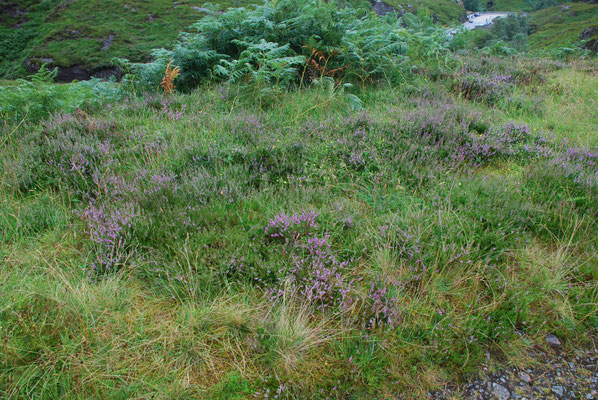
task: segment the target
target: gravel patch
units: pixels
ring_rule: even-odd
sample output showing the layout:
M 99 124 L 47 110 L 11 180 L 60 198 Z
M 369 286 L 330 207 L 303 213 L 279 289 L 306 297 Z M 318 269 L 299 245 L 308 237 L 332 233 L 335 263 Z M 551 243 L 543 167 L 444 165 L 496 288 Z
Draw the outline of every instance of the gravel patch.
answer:
M 531 355 L 538 363 L 539 367 L 520 369 L 512 367 L 496 373 L 487 373 L 488 369 L 483 366 L 484 376 L 462 385 L 448 385 L 441 390 L 429 393 L 429 399 L 457 399 L 504 400 L 516 399 L 521 400 L 550 399 L 562 399 L 566 400 L 573 399 L 598 400 L 598 347 L 594 347 L 569 353 L 559 352 L 560 341 L 552 335 L 546 339 L 556 351 L 550 353 L 538 352 Z

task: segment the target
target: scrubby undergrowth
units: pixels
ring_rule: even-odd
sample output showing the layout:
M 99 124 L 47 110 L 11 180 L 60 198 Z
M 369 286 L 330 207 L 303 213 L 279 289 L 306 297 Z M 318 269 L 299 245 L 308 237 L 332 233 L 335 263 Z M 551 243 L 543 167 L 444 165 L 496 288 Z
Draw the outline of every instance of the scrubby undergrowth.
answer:
M 388 398 L 399 395 L 421 398 L 430 388 L 477 373 L 489 353 L 493 365 L 525 365 L 527 349 L 545 345 L 545 334 L 556 334 L 567 347 L 581 344 L 597 329 L 598 275 L 598 193 L 596 119 L 596 66 L 590 63 L 563 64 L 550 61 L 483 57 L 453 59 L 447 68 L 422 68 L 403 82 L 366 86 L 360 95 L 361 111 L 338 85 L 312 87 L 291 92 L 279 90 L 258 106 L 238 83 L 206 84 L 186 95 L 130 94 L 118 101 L 107 97 L 104 105 L 82 103 L 78 110 L 57 109 L 35 121 L 24 115 L 4 120 L 0 133 L 0 398 L 288 398 Z M 564 106 L 585 121 L 562 118 Z

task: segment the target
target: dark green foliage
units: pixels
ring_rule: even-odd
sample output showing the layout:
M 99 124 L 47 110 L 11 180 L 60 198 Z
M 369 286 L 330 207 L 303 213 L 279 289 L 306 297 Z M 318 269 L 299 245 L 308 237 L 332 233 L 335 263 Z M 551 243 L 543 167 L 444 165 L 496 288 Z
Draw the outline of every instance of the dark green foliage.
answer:
M 482 2 L 479 0 L 465 0 L 463 3 L 466 10 L 471 11 L 480 11 L 483 9 Z
M 522 15 L 510 15 L 504 18 L 500 18 L 495 21 L 492 27 L 491 31 L 497 38 L 506 42 L 512 42 L 517 40 L 516 38 L 520 35 L 524 35 L 525 38 L 530 32 L 530 25 L 527 17 Z
M 407 13 L 402 21 L 393 14 L 380 18 L 364 9 L 340 8 L 333 2 L 327 3 L 315 0 L 285 0 L 249 8 L 231 9 L 222 14 L 210 14 L 192 26 L 196 33 L 183 33 L 172 50 L 159 49 L 153 52 L 154 61 L 147 64 L 131 64 L 131 70 L 146 87 L 155 87 L 160 80 L 169 61 L 174 59 L 174 65 L 179 66 L 183 72 L 177 82 L 180 88 L 189 89 L 206 80 L 230 79 L 234 81 L 244 78 L 249 81 L 287 85 L 292 82 L 301 83 L 311 75 L 304 72 L 300 74 L 295 69 L 301 64 L 301 60 L 312 56 L 314 51 L 329 55 L 326 64 L 326 70 L 337 70 L 336 79 L 344 78 L 358 82 L 363 86 L 378 79 L 386 79 L 403 74 L 406 69 L 406 53 L 417 62 L 435 56 L 446 50 L 443 44 L 447 40 L 442 29 L 433 25 L 430 17 L 419 18 Z M 280 58 L 283 53 L 286 58 Z
M 103 82 L 97 79 L 76 83 L 60 85 L 52 84 L 57 72 L 57 70 L 49 71 L 44 65 L 37 74 L 31 76 L 31 81 L 19 80 L 7 85 L 0 86 L 0 121 L 18 121 L 27 120 L 35 122 L 53 113 L 60 112 L 72 112 L 76 110 L 88 110 L 110 101 L 120 98 L 121 90 L 114 82 Z

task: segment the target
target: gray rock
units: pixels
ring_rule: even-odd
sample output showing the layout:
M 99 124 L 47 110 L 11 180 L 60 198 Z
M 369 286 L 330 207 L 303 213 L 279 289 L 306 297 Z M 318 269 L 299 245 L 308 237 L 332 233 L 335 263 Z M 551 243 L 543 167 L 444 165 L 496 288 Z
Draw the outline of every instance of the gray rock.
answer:
M 114 39 L 114 35 L 110 34 L 104 42 L 103 40 L 103 45 L 101 49 L 102 50 L 106 50 L 110 48 L 112 43 Z
M 384 15 L 388 13 L 397 13 L 397 9 L 394 7 L 388 4 L 383 1 L 375 0 L 376 1 L 372 1 L 372 9 L 379 15 Z
M 560 346 L 561 344 L 560 340 L 554 335 L 552 334 L 548 334 L 546 337 L 546 341 L 552 345 L 556 346 Z
M 510 397 L 510 392 L 503 386 L 499 384 L 495 383 L 492 386 L 493 392 L 496 397 L 500 400 L 508 400 Z
M 594 400 L 594 396 L 591 394 L 587 394 L 586 397 L 587 400 Z
M 552 385 L 551 390 L 557 397 L 561 398 L 566 393 L 566 389 L 562 386 L 553 386 Z
M 573 370 L 575 370 L 575 364 L 573 362 L 569 362 L 568 364 L 570 369 Z
M 588 39 L 591 37 L 597 34 L 598 34 L 598 26 L 592 26 L 594 27 L 589 27 L 585 29 L 582 32 L 579 37 L 581 41 L 582 40 Z
M 530 376 L 526 372 L 522 371 L 520 373 L 520 378 L 526 383 L 530 383 L 532 380 Z

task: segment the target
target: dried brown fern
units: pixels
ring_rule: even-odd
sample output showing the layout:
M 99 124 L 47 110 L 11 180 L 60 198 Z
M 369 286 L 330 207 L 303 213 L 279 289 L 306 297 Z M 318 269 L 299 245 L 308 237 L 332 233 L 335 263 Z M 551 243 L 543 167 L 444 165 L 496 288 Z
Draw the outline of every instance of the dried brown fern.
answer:
M 168 95 L 172 93 L 174 89 L 174 81 L 181 71 L 179 67 L 172 68 L 173 60 L 168 63 L 165 74 L 160 84 L 163 89 L 165 94 Z
M 322 51 L 313 48 L 311 55 L 306 61 L 306 63 L 312 71 L 314 71 L 321 76 L 328 76 L 334 78 L 335 74 L 342 71 L 348 67 L 347 65 L 337 68 L 332 69 L 328 68 L 328 62 L 339 53 L 335 50 L 333 50 L 328 54 Z

